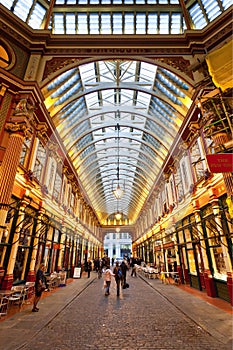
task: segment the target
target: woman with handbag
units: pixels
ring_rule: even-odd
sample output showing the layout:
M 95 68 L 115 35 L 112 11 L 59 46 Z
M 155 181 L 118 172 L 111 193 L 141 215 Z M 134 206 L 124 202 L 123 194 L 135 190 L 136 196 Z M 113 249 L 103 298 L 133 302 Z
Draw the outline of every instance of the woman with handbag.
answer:
M 36 274 L 35 289 L 35 294 L 34 299 L 32 312 L 38 312 L 39 310 L 39 308 L 37 308 L 37 305 L 41 297 L 42 293 L 46 288 L 46 279 L 44 275 L 45 269 L 46 269 L 44 263 L 40 264 L 39 268 Z

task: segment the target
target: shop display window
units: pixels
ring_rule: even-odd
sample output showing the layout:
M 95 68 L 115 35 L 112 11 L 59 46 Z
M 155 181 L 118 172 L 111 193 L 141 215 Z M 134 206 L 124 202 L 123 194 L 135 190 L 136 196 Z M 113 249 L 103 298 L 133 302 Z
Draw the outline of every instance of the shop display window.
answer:
M 226 265 L 224 259 L 223 250 L 222 252 L 222 247 L 218 246 L 220 247 L 214 247 L 211 249 L 212 253 L 214 269 L 214 274 L 216 278 L 218 274 L 225 275 L 227 274 Z
M 189 266 L 189 272 L 192 274 L 197 275 L 196 265 L 195 263 L 194 254 L 193 250 L 188 250 L 187 252 L 188 256 Z

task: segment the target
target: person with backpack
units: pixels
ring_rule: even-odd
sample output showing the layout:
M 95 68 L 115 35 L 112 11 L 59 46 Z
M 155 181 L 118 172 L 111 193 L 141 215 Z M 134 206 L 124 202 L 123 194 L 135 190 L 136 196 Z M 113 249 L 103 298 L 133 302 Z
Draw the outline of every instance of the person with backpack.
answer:
M 123 276 L 121 268 L 118 261 L 116 261 L 116 266 L 114 268 L 113 272 L 115 275 L 115 280 L 117 287 L 117 296 L 121 295 L 120 294 L 120 286 L 122 279 Z

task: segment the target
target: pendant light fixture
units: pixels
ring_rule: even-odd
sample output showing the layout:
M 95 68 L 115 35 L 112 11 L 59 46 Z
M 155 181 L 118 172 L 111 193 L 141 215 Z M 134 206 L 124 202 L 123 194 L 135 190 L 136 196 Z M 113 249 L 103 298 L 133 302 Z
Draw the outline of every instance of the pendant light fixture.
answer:
M 120 126 L 118 122 L 117 125 L 117 130 L 118 134 L 117 139 L 117 183 L 116 181 L 115 183 L 113 179 L 113 188 L 112 190 L 114 195 L 116 199 L 120 199 L 123 196 L 124 192 L 124 183 L 123 181 L 123 186 L 120 186 L 119 168 L 119 163 L 120 157 L 119 153 L 120 149 L 119 145 L 120 137 L 119 138 Z

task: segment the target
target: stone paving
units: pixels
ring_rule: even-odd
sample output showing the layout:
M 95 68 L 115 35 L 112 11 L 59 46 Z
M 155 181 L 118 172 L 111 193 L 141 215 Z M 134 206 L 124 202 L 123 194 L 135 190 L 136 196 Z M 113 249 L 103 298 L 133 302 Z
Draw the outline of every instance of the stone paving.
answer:
M 24 311 L 17 316 L 0 323 L 0 350 L 40 350 L 44 349 L 57 350 L 92 350 L 96 349 L 121 350 L 212 350 L 232 350 L 232 316 L 203 302 L 171 285 L 162 285 L 160 280 L 152 280 L 146 281 L 140 277 L 134 278 L 128 276 L 130 288 L 121 291 L 120 297 L 116 297 L 116 288 L 114 280 L 112 283 L 109 297 L 104 295 L 103 280 L 98 280 L 93 272 L 91 279 L 84 278 L 76 280 L 66 287 L 40 302 L 40 311 L 32 314 L 31 310 Z M 187 314 L 192 308 L 194 312 L 190 315 Z

